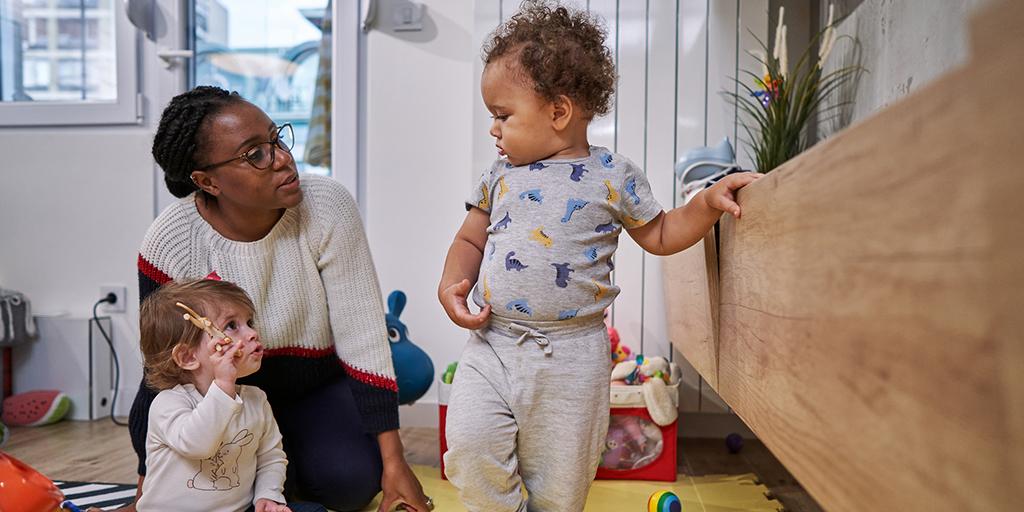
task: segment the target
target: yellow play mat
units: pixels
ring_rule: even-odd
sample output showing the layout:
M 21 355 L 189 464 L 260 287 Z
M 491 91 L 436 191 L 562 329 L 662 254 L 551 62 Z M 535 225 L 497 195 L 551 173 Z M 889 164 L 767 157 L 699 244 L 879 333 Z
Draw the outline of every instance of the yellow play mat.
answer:
M 735 512 L 742 511 L 773 512 L 782 511 L 782 503 L 764 496 L 768 489 L 763 485 L 757 483 L 754 474 L 689 477 L 681 474 L 676 483 L 596 480 L 590 490 L 586 512 L 646 512 L 647 498 L 653 493 L 660 490 L 670 490 L 678 495 L 682 503 L 682 512 Z M 438 512 L 462 512 L 466 510 L 459 502 L 456 490 L 450 483 L 442 479 L 438 468 L 414 465 L 413 469 L 423 485 L 427 495 L 431 496 Z M 367 511 L 376 511 L 379 503 L 375 501 Z

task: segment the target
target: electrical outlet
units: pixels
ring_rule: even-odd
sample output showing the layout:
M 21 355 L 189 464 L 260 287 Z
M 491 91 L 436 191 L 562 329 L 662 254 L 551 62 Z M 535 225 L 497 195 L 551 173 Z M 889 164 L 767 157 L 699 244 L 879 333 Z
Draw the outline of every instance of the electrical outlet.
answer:
M 100 291 L 99 298 L 106 297 L 109 293 L 113 293 L 117 298 L 114 303 L 105 303 L 101 305 L 101 310 L 109 313 L 124 312 L 126 311 L 126 286 L 122 285 L 115 284 L 111 285 L 104 285 L 100 287 Z

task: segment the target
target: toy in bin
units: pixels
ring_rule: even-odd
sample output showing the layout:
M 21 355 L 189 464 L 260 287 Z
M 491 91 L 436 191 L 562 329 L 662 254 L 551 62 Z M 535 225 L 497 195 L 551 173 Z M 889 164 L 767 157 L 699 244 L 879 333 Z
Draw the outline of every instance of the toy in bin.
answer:
M 0 490 L 0 511 L 37 512 L 55 512 L 63 510 L 74 512 L 80 512 L 79 508 L 69 501 L 64 501 L 64 495 L 49 479 L 34 469 L 15 458 L 7 454 L 0 452 Z
M 678 384 L 681 372 L 678 366 L 661 357 L 648 357 L 638 354 L 635 360 L 618 362 L 612 371 L 610 391 L 611 406 L 608 432 L 597 474 L 597 479 L 626 479 L 676 481 L 676 443 L 678 407 Z

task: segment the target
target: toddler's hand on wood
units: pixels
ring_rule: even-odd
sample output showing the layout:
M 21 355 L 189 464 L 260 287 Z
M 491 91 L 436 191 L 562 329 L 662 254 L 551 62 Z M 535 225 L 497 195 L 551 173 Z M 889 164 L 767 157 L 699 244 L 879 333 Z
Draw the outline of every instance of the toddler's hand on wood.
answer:
M 744 172 L 742 173 L 732 174 L 724 177 L 712 186 L 704 191 L 704 201 L 711 208 L 732 214 L 736 218 L 741 218 L 741 210 L 739 206 L 736 202 L 735 191 L 762 177 L 762 174 L 751 172 Z
M 469 311 L 467 300 L 471 285 L 467 278 L 459 282 L 449 286 L 441 292 L 440 300 L 446 312 L 453 322 L 466 329 L 475 330 L 481 328 L 487 323 L 491 309 L 491 305 L 486 305 L 480 312 L 474 315 Z

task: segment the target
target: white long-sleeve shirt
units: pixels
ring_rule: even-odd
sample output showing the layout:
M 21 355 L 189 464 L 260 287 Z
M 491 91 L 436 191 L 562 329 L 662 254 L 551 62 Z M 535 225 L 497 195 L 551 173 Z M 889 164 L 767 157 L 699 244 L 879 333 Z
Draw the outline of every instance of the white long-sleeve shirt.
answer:
M 143 494 L 136 508 L 141 512 L 174 511 L 179 512 L 244 511 L 262 497 L 284 504 L 283 487 L 287 462 L 282 446 L 282 438 L 264 392 L 253 386 L 237 386 L 237 397 L 231 398 L 213 382 L 205 397 L 191 384 L 179 385 L 159 393 L 151 405 L 146 446 L 148 472 L 143 484 Z

